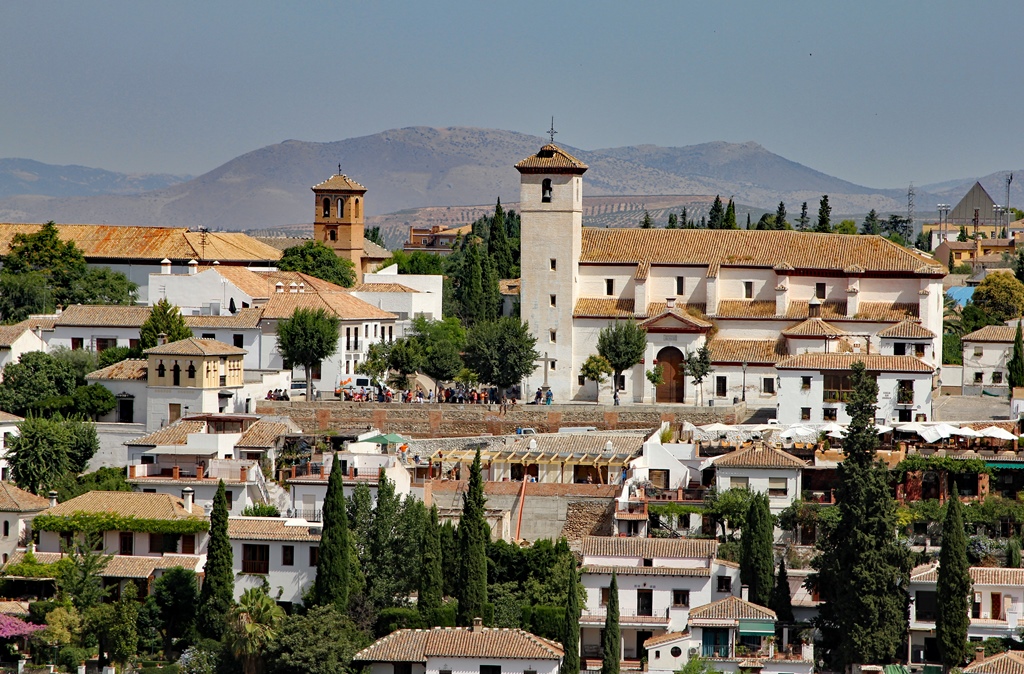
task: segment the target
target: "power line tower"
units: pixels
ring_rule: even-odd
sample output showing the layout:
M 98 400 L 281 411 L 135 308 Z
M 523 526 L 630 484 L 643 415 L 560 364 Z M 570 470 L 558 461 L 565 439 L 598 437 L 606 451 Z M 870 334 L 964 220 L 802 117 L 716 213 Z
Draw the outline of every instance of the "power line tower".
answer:
M 915 193 L 915 189 L 913 183 L 911 182 L 908 189 L 907 196 L 907 217 L 911 235 L 914 235 L 914 225 Z

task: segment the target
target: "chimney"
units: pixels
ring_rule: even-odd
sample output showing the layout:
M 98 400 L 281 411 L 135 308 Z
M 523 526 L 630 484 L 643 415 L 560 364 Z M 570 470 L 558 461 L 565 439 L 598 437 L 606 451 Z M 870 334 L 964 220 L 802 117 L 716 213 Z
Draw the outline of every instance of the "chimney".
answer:
M 275 285 L 275 292 L 278 293 L 283 293 L 284 291 L 284 286 L 283 282 L 278 281 Z
M 48 492 L 49 504 L 50 509 L 54 507 L 58 504 L 58 493 L 52 490 Z
M 172 264 L 170 260 L 165 258 L 160 262 L 161 268 L 161 275 L 170 275 L 171 273 Z
M 975 655 L 974 662 L 975 664 L 984 662 L 985 658 L 985 652 L 984 648 L 979 646 L 975 648 Z
M 479 617 L 475 617 L 473 620 L 473 625 L 471 629 L 472 632 L 482 632 L 483 627 L 482 626 L 482 619 Z
M 157 344 L 161 346 L 167 344 L 167 334 L 162 332 L 157 335 Z
M 297 290 L 298 286 L 296 282 L 292 281 L 289 285 L 289 292 L 292 293 L 297 293 Z
M 198 263 L 194 258 L 188 262 L 188 275 L 194 275 L 197 273 Z
M 808 304 L 808 318 L 816 318 L 820 317 L 821 311 L 821 300 L 815 296 L 816 297 L 812 297 Z
M 190 487 L 186 487 L 182 489 L 182 496 L 184 503 L 184 509 L 191 514 L 194 500 L 194 489 Z
M 741 585 L 741 599 L 745 601 L 749 601 L 749 585 Z
M 670 310 L 674 309 L 676 300 L 676 297 L 667 297 L 666 300 L 666 307 L 669 311 Z

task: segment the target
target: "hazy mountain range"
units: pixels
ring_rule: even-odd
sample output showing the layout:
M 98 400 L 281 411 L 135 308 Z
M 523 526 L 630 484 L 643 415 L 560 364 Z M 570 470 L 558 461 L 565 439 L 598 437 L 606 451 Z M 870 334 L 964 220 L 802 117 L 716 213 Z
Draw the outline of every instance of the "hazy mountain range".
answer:
M 57 222 L 198 226 L 232 230 L 267 229 L 312 221 L 314 200 L 309 188 L 331 176 L 340 162 L 343 172 L 367 187 L 367 215 L 391 214 L 404 209 L 482 205 L 519 200 L 519 176 L 512 164 L 536 151 L 547 139 L 519 133 L 492 129 L 413 127 L 328 143 L 289 140 L 246 153 L 198 177 L 163 175 L 128 175 L 77 166 L 54 166 L 23 159 L 0 160 L 0 222 Z M 715 142 L 683 147 L 637 146 L 592 150 L 564 146 L 591 167 L 584 178 L 587 196 L 650 195 L 667 195 L 732 196 L 739 205 L 773 211 L 780 200 L 786 201 L 791 220 L 798 215 L 801 202 L 807 201 L 813 218 L 821 194 L 828 194 L 835 216 L 866 213 L 871 207 L 883 213 L 906 211 L 906 186 L 885 189 L 861 186 L 815 170 L 772 153 L 756 143 Z M 977 178 L 917 186 L 917 213 L 933 212 L 937 202 L 956 203 Z M 1005 200 L 1004 171 L 980 179 L 998 204 Z M 1024 204 L 1024 170 L 1013 184 L 1012 204 Z M 416 221 L 416 211 L 409 211 L 396 220 Z

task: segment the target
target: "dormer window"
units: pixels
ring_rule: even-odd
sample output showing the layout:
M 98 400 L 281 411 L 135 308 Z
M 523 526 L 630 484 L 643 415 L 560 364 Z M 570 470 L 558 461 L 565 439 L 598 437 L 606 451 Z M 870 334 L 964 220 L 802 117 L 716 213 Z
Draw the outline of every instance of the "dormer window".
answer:
M 330 206 L 331 206 L 329 198 L 323 198 L 323 206 L 322 215 L 325 219 L 330 217 Z
M 544 179 L 542 183 L 542 203 L 551 203 L 552 199 L 552 188 L 551 179 Z

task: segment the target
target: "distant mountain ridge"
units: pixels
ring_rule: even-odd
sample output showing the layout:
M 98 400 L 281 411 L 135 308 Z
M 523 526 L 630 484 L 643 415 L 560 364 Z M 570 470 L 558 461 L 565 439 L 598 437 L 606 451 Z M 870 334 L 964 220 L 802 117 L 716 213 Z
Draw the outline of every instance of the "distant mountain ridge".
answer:
M 176 183 L 174 176 L 124 177 L 97 169 L 96 180 L 67 178 L 68 190 L 58 191 L 62 178 L 35 166 L 34 173 L 48 177 L 33 181 L 12 170 L 0 174 L 0 221 L 37 222 L 52 219 L 59 222 L 189 226 L 232 230 L 271 229 L 292 223 L 309 223 L 313 216 L 311 187 L 329 177 L 341 162 L 343 172 L 367 186 L 366 214 L 377 215 L 424 207 L 451 207 L 519 200 L 519 177 L 512 164 L 536 151 L 547 139 L 510 131 L 461 127 L 442 128 L 412 127 L 326 143 L 289 140 L 248 152 L 198 177 Z M 798 213 L 803 200 L 815 216 L 820 195 L 829 194 L 834 217 L 849 213 L 906 211 L 906 189 L 880 189 L 856 185 L 776 155 L 756 143 L 713 142 L 684 147 L 637 146 L 592 150 L 563 146 L 591 166 L 585 177 L 587 195 L 720 195 L 751 207 L 774 211 L 779 201 L 785 201 L 792 220 Z M 919 211 L 931 210 L 938 197 L 918 187 Z M 136 193 L 132 188 L 157 181 L 156 188 Z M 107 174 L 109 189 L 104 190 L 98 173 Z
M 0 197 L 32 194 L 53 197 L 70 197 L 112 194 L 132 194 L 161 189 L 190 180 L 193 176 L 162 174 L 126 174 L 75 165 L 52 165 L 28 159 L 0 159 Z

